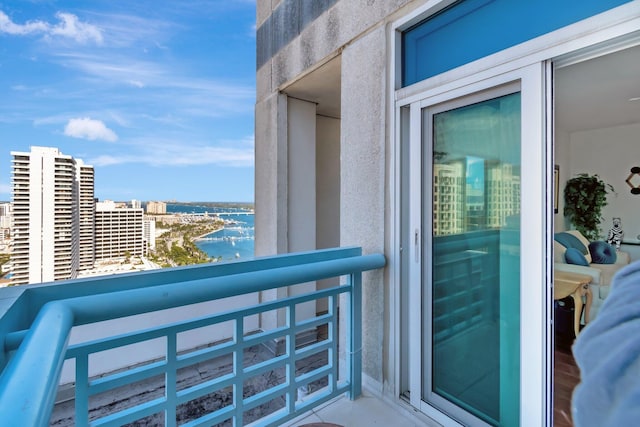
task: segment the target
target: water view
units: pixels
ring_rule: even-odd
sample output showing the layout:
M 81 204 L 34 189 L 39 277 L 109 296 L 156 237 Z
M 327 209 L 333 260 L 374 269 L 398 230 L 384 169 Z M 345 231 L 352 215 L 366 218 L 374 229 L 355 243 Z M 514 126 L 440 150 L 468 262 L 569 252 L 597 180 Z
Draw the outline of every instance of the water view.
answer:
M 175 204 L 167 204 L 167 213 L 200 214 L 220 214 L 221 218 L 225 220 L 225 225 L 223 229 L 212 233 L 196 241 L 196 246 L 213 258 L 216 258 L 222 261 L 227 261 L 239 259 L 247 259 L 254 256 L 254 240 L 255 234 L 253 213 L 247 209 Z

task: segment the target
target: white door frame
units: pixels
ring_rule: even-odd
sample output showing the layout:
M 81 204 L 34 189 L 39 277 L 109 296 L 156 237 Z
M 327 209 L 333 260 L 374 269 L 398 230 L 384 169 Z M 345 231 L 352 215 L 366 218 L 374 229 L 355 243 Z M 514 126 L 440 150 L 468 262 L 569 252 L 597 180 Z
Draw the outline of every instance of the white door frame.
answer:
M 389 170 L 393 181 L 390 186 L 390 198 L 393 202 L 389 225 L 392 248 L 390 255 L 391 302 L 392 306 L 391 327 L 393 335 L 390 339 L 394 385 L 394 396 L 402 394 L 402 357 L 401 328 L 404 327 L 400 310 L 404 300 L 414 305 L 421 299 L 404 295 L 401 286 L 401 250 L 410 250 L 409 263 L 422 256 L 411 247 L 402 249 L 401 223 L 401 175 L 407 172 L 401 163 L 400 108 L 417 106 L 425 100 L 435 104 L 438 98 L 451 99 L 458 94 L 470 93 L 469 88 L 488 83 L 492 88 L 501 76 L 521 72 L 520 77 L 527 81 L 522 96 L 522 117 L 539 117 L 534 120 L 522 120 L 522 132 L 528 142 L 522 141 L 522 156 L 530 156 L 523 164 L 523 194 L 530 194 L 532 199 L 522 198 L 521 223 L 541 225 L 521 235 L 521 242 L 527 242 L 520 257 L 532 261 L 521 264 L 521 277 L 535 286 L 521 287 L 521 319 L 527 319 L 526 325 L 521 323 L 521 420 L 534 425 L 550 424 L 552 408 L 552 359 L 550 329 L 550 311 L 552 266 L 551 252 L 552 216 L 552 184 L 547 177 L 552 176 L 553 162 L 551 120 L 552 116 L 549 81 L 550 59 L 561 58 L 563 63 L 575 62 L 601 55 L 603 48 L 610 52 L 640 44 L 640 1 L 634 1 L 445 73 L 404 88 L 400 87 L 401 32 L 435 11 L 451 3 L 451 0 L 431 0 L 390 25 L 389 74 L 389 98 L 394 100 L 393 108 L 389 109 L 390 134 L 394 139 L 391 144 Z M 412 234 L 418 229 L 418 239 L 422 241 L 420 222 L 415 216 L 417 206 L 411 205 L 408 231 Z M 412 182 L 422 156 L 411 151 L 409 171 Z M 409 138 L 414 140 L 419 129 L 413 125 L 421 117 L 414 117 L 413 107 L 410 113 L 411 126 Z M 449 426 L 452 420 L 439 412 L 428 415 Z M 409 353 L 409 372 L 416 372 L 416 356 Z M 421 279 L 416 276 L 421 269 L 414 266 L 410 272 L 409 282 Z M 420 398 L 420 393 L 411 393 L 410 402 L 415 408 Z M 404 238 L 410 243 L 416 237 L 412 235 Z M 409 312 L 414 316 L 415 306 Z M 527 152 L 536 147 L 534 154 Z
M 422 199 L 423 190 L 422 185 L 424 173 L 428 173 L 428 165 L 422 165 L 422 109 L 515 82 L 519 82 L 522 99 L 521 158 L 521 224 L 527 224 L 521 231 L 520 240 L 528 243 L 521 246 L 520 330 L 521 402 L 527 402 L 527 406 L 521 404 L 521 419 L 530 421 L 540 414 L 540 397 L 544 395 L 546 360 L 545 302 L 539 286 L 526 286 L 525 283 L 545 283 L 545 259 L 538 255 L 543 244 L 546 230 L 544 214 L 547 195 L 543 177 L 545 173 L 545 144 L 543 96 L 543 64 L 535 64 L 530 66 L 471 84 L 412 103 L 410 113 L 410 198 L 409 202 L 411 239 L 409 262 L 409 364 L 411 371 L 410 390 L 422 390 L 422 317 L 423 313 L 422 272 L 430 270 L 430 266 L 422 264 L 422 247 L 429 248 L 428 240 L 431 230 L 422 230 L 423 214 L 428 215 L 429 202 Z M 412 405 L 442 423 L 451 424 L 449 417 L 442 418 L 441 412 L 422 401 L 421 393 L 412 391 L 410 399 Z

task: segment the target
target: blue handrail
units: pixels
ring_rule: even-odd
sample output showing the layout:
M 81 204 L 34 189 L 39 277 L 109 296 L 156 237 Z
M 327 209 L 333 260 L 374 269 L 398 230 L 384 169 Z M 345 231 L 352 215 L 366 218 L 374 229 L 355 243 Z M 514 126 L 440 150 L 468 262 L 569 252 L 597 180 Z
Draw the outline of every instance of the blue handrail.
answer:
M 177 275 L 175 269 L 168 269 L 165 274 L 173 280 L 167 283 L 160 272 L 153 272 L 152 284 L 147 283 L 141 288 L 135 288 L 131 285 L 134 275 L 129 275 L 125 285 L 120 284 L 117 292 L 105 292 L 100 286 L 91 294 L 44 302 L 29 330 L 10 332 L 5 337 L 5 350 L 13 349 L 20 345 L 0 376 L 0 419 L 10 419 L 18 425 L 27 426 L 48 425 L 66 352 L 70 331 L 74 326 L 250 293 L 343 275 L 354 275 L 351 315 L 358 319 L 362 316 L 359 298 L 360 272 L 383 267 L 386 261 L 382 254 L 360 255 L 360 248 L 348 248 L 278 256 L 217 266 L 218 270 L 211 266 L 193 267 L 187 270 L 189 274 Z M 358 326 L 351 336 L 351 348 L 359 349 L 361 338 Z M 351 393 L 356 396 L 360 393 L 360 381 L 353 381 Z M 118 284 L 118 278 L 110 278 L 109 283 Z M 207 278 L 202 275 L 204 268 L 209 273 Z M 145 274 L 140 272 L 140 278 L 144 279 Z M 354 369 L 360 370 L 359 364 Z

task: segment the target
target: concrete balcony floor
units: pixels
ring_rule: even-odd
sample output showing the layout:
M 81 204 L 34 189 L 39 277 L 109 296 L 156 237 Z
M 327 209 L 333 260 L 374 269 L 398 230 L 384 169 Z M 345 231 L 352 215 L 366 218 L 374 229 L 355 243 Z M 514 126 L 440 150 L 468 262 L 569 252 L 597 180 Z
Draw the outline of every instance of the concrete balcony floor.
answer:
M 414 415 L 408 410 L 396 406 L 364 389 L 361 397 L 353 401 L 344 395 L 330 401 L 282 426 L 285 427 L 328 427 L 333 425 L 345 427 L 374 426 L 417 427 L 440 427 L 440 424 L 422 415 Z

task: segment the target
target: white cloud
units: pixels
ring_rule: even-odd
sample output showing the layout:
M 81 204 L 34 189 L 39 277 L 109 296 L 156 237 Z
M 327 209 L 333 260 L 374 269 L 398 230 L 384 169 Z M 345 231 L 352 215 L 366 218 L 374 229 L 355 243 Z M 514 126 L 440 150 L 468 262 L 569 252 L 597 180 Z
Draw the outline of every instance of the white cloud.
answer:
M 115 132 L 107 127 L 102 121 L 86 117 L 84 118 L 78 118 L 70 119 L 64 130 L 64 134 L 72 137 L 93 140 L 103 140 L 111 142 L 116 142 L 118 138 Z
M 80 43 L 85 43 L 88 41 L 94 41 L 98 44 L 102 44 L 103 40 L 102 34 L 99 28 L 93 25 L 79 21 L 78 17 L 69 13 L 58 12 L 56 16 L 60 21 L 58 24 L 50 28 L 49 34 L 70 38 Z
M 180 166 L 203 165 L 213 165 L 231 167 L 253 167 L 254 161 L 253 137 L 248 137 L 237 141 L 225 141 L 223 146 L 219 146 L 191 143 L 187 146 L 173 141 L 162 141 L 158 139 L 142 139 L 129 143 L 127 150 L 128 154 L 108 155 L 102 155 L 88 159 L 88 163 L 97 166 L 106 166 L 118 164 L 137 163 L 153 166 Z
M 80 21 L 76 15 L 68 13 L 60 12 L 56 13 L 59 22 L 54 25 L 44 21 L 29 21 L 24 24 L 18 24 L 12 21 L 10 17 L 0 10 L 0 33 L 4 33 L 12 35 L 19 35 L 42 34 L 46 37 L 60 37 L 72 39 L 79 43 L 84 43 L 92 41 L 100 45 L 103 41 L 102 32 L 97 26 Z
M 13 22 L 4 12 L 0 11 L 0 33 L 5 33 L 13 35 L 25 35 L 33 33 L 43 33 L 47 31 L 49 27 L 47 23 L 40 21 L 30 21 L 25 24 L 20 25 Z

